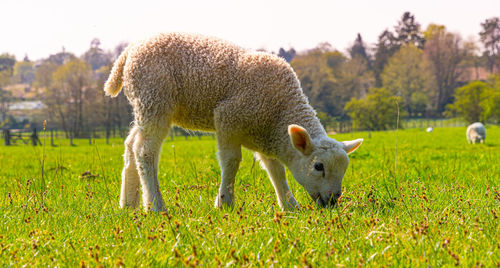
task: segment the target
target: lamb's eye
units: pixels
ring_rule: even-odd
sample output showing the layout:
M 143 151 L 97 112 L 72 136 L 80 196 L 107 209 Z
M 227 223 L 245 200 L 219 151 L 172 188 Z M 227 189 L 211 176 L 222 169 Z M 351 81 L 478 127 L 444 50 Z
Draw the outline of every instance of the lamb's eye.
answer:
M 315 163 L 314 166 L 315 170 L 319 171 L 323 171 L 324 169 L 324 167 L 322 163 Z

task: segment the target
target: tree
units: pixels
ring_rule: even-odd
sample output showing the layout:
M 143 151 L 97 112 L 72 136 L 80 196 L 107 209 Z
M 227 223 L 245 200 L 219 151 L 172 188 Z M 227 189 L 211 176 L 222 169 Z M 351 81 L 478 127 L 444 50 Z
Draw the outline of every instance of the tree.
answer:
M 282 48 L 280 48 L 278 53 L 278 57 L 279 56 L 283 58 L 288 62 L 291 62 L 296 55 L 296 52 L 294 48 L 290 48 L 289 50 L 286 50 Z
M 73 54 L 65 51 L 65 49 L 63 46 L 63 50 L 60 52 L 49 56 L 47 59 L 43 60 L 43 62 L 50 62 L 55 63 L 58 65 L 62 65 L 66 63 L 75 59 L 76 59 L 76 56 Z
M 360 34 L 358 33 L 353 45 L 348 49 L 351 59 L 359 58 L 364 60 L 369 66 L 370 62 L 370 58 L 367 52 L 365 43 L 364 43 Z
M 17 62 L 14 67 L 14 73 L 13 71 L 14 79 L 15 81 L 19 83 L 29 84 L 29 85 L 33 84 L 35 77 L 35 72 L 34 67 L 32 62 L 28 61 L 20 61 L 22 62 Z
M 447 104 L 452 102 L 453 94 L 463 70 L 460 66 L 466 59 L 468 54 L 463 45 L 461 37 L 459 35 L 447 32 L 445 27 L 441 25 L 430 24 L 425 32 L 425 35 L 427 40 L 424 49 L 424 53 L 430 65 L 436 84 L 436 91 L 433 100 L 434 108 L 439 115 L 444 111 Z
M 312 105 L 318 110 L 326 113 L 330 116 L 337 116 L 343 114 L 343 105 L 347 100 L 342 100 L 342 90 L 334 74 L 339 70 L 341 65 L 348 59 L 337 51 L 331 51 L 331 47 L 327 44 L 320 44 L 317 48 L 297 56 L 292 60 L 291 64 L 300 79 L 302 88 L 304 92 L 308 97 Z
M 421 107 L 425 98 L 422 98 L 419 93 L 426 95 L 430 99 L 430 93 L 434 83 L 428 64 L 424 58 L 422 50 L 411 44 L 404 46 L 390 58 L 382 74 L 383 87 L 390 91 L 393 95 L 402 97 L 403 105 L 408 112 L 409 116 L 417 116 L 423 112 Z M 418 101 L 420 103 L 411 103 L 414 101 Z M 412 110 L 416 108 L 419 110 Z
M 500 51 L 500 17 L 494 17 L 486 20 L 480 26 L 484 29 L 479 33 L 480 39 L 483 44 L 485 48 L 485 53 L 488 60 L 490 72 L 494 73 L 499 68 L 497 67 L 500 63 L 499 53 Z
M 94 39 L 93 39 L 91 43 L 91 47 L 86 51 L 82 57 L 87 63 L 91 65 L 93 71 L 97 70 L 103 66 L 109 65 L 111 62 L 111 57 L 112 57 L 109 53 L 105 53 L 104 50 L 99 47 L 100 45 L 100 40 L 96 38 Z
M 461 64 L 464 67 L 474 71 L 469 71 L 467 76 L 463 76 L 469 80 L 479 80 L 480 76 L 479 77 L 480 67 L 488 64 L 482 64 L 482 60 L 479 53 L 480 49 L 477 43 L 472 36 L 466 41 L 464 42 L 463 49 L 465 50 L 466 54 Z
M 343 63 L 339 73 L 337 74 L 339 82 L 343 90 L 343 94 L 345 94 L 350 98 L 354 97 L 357 98 L 361 98 L 365 97 L 369 89 L 374 86 L 375 80 L 373 74 L 369 67 L 369 64 L 366 60 L 359 56 L 354 56 L 356 57 L 350 59 Z
M 78 59 L 74 59 L 59 67 L 53 74 L 53 79 L 51 87 L 45 90 L 45 103 L 50 114 L 52 114 L 59 124 L 61 128 L 65 130 L 70 137 L 79 137 L 82 133 L 84 124 L 84 120 L 90 111 L 86 110 L 86 101 L 90 100 L 84 96 L 92 90 L 92 74 L 90 66 Z
M 487 103 L 486 112 L 486 117 L 491 119 L 497 123 L 500 123 L 500 74 L 495 74 L 497 75 L 490 75 L 492 76 L 488 79 L 488 83 L 492 89 L 491 94 L 488 99 Z
M 397 123 L 397 115 L 398 111 L 397 107 L 397 103 L 401 101 L 401 98 L 393 96 L 390 91 L 383 88 L 372 88 L 364 99 L 359 100 L 354 98 L 346 104 L 345 109 L 352 120 L 353 124 L 353 128 L 357 129 L 376 130 L 385 130 L 395 128 Z
M 409 12 L 405 12 L 398 23 L 398 24 L 395 28 L 397 42 L 401 45 L 411 44 L 421 49 L 424 46 L 425 40 L 424 36 L 420 28 L 420 24 L 415 21 L 415 16 Z
M 373 69 L 375 80 L 375 87 L 382 87 L 382 80 L 381 75 L 386 64 L 389 58 L 399 49 L 399 45 L 394 36 L 392 32 L 385 30 L 378 38 L 378 42 L 376 46 L 375 53 L 375 58 L 373 64 Z
M 5 53 L 0 55 L 0 86 L 4 86 L 10 83 L 11 81 L 11 77 L 13 76 L 13 72 L 14 66 L 16 62 L 15 56 Z
M 468 84 L 464 86 L 457 89 L 455 95 L 455 103 L 447 105 L 448 113 L 450 115 L 455 113 L 465 119 L 468 123 L 479 122 L 485 122 L 488 117 L 487 111 L 489 103 L 490 98 L 493 94 L 493 90 L 487 83 L 480 81 L 473 81 Z
M 375 57 L 373 65 L 373 69 L 375 78 L 375 84 L 378 88 L 382 86 L 382 80 L 381 75 L 389 58 L 404 45 L 412 44 L 418 48 L 422 48 L 425 42 L 425 39 L 421 31 L 419 23 L 415 21 L 415 16 L 409 12 L 405 12 L 398 23 L 394 28 L 394 33 L 386 29 L 379 36 L 375 51 Z
M 9 106 L 10 102 L 12 102 L 13 98 L 12 93 L 9 91 L 5 90 L 0 87 L 0 123 L 2 123 L 7 118 L 8 114 Z

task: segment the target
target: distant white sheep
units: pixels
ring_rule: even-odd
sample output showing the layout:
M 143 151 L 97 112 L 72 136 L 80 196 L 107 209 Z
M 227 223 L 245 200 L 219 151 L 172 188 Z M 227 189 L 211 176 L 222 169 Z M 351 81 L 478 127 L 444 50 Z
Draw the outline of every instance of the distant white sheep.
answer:
M 288 166 L 294 177 L 319 205 L 334 204 L 341 194 L 341 183 L 349 162 L 348 155 L 361 145 L 362 139 L 345 142 L 339 142 L 328 137 L 302 90 L 296 75 L 288 63 L 276 56 L 260 52 L 252 52 L 218 39 L 196 35 L 173 33 L 158 35 L 146 40 L 129 46 L 114 64 L 112 71 L 105 86 L 105 93 L 115 97 L 122 87 L 134 110 L 134 124 L 125 142 L 125 149 L 120 202 L 121 207 L 137 207 L 139 199 L 139 183 L 142 187 L 143 206 L 157 211 L 165 209 L 158 182 L 158 165 L 162 142 L 173 124 L 189 129 L 216 132 L 219 162 L 221 169 L 221 185 L 215 201 L 216 208 L 233 204 L 235 178 L 241 159 L 241 145 L 253 150 L 271 179 L 280 205 L 283 209 L 293 209 L 298 205 L 287 184 L 284 165 Z
M 484 143 L 486 136 L 486 130 L 484 125 L 480 122 L 476 122 L 468 126 L 468 127 L 466 131 L 466 135 L 468 142 L 473 144 L 480 143 Z

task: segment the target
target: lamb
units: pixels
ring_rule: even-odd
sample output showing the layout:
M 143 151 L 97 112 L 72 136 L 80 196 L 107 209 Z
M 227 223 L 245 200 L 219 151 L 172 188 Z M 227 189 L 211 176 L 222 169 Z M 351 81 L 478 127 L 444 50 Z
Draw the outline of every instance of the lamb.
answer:
M 481 142 L 479 143 L 484 143 L 486 137 L 486 133 L 485 126 L 480 122 L 476 122 L 470 125 L 469 125 L 466 131 L 466 136 L 469 143 L 475 144 Z
M 341 194 L 341 183 L 349 162 L 348 155 L 361 145 L 363 139 L 341 142 L 329 138 L 301 89 L 299 80 L 289 64 L 279 57 L 267 53 L 250 51 L 219 39 L 194 34 L 168 33 L 158 35 L 129 46 L 115 62 L 104 89 L 107 95 L 114 97 L 124 88 L 124 92 L 133 108 L 134 116 L 133 126 L 125 142 L 124 165 L 122 176 L 120 206 L 136 208 L 139 204 L 139 184 L 142 184 L 142 200 L 146 210 L 163 211 L 165 206 L 158 183 L 158 165 L 162 142 L 173 124 L 187 129 L 216 132 L 216 137 L 219 163 L 221 168 L 221 184 L 215 200 L 215 208 L 233 206 L 235 177 L 241 160 L 241 145 L 253 151 L 268 174 L 276 193 L 279 206 L 284 210 L 292 210 L 299 207 L 287 184 L 284 165 L 289 168 L 293 176 L 320 206 L 334 205 Z

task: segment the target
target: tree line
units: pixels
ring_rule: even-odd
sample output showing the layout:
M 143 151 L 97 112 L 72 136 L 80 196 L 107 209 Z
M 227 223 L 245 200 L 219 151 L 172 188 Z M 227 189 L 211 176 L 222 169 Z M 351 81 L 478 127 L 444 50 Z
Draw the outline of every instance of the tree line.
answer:
M 394 117 L 399 106 L 401 115 L 408 118 L 441 118 L 445 116 L 460 116 L 469 121 L 500 120 L 497 105 L 493 100 L 499 94 L 498 73 L 500 69 L 500 18 L 496 17 L 485 20 L 481 25 L 482 29 L 479 35 L 480 44 L 472 40 L 465 40 L 457 33 L 449 32 L 444 25 L 431 24 L 423 30 L 413 14 L 405 12 L 392 30 L 387 28 L 379 35 L 377 43 L 371 47 L 367 46 L 359 33 L 345 54 L 337 50 L 327 43 L 320 44 L 315 48 L 298 54 L 293 50 L 280 50 L 279 55 L 289 60 L 301 81 L 303 90 L 308 96 L 312 104 L 318 111 L 321 119 L 327 123 L 332 120 L 352 120 L 357 129 L 389 129 L 396 124 Z M 464 109 L 460 97 L 458 89 L 475 80 L 484 80 L 483 98 L 493 97 L 488 101 L 477 102 L 478 109 L 471 107 Z M 467 109 L 472 110 L 484 110 L 481 115 L 464 114 Z
M 323 122 L 328 125 L 334 121 L 352 120 L 354 127 L 360 129 L 387 129 L 395 126 L 394 115 L 399 107 L 401 115 L 408 118 L 440 118 L 446 116 L 460 116 L 470 121 L 500 120 L 500 82 L 499 73 L 500 65 L 500 17 L 486 19 L 481 25 L 480 44 L 473 40 L 465 40 L 457 33 L 450 32 L 444 25 L 431 24 L 423 30 L 413 14 L 405 12 L 393 28 L 384 30 L 379 36 L 376 44 L 368 47 L 359 33 L 346 52 L 337 51 L 331 44 L 321 43 L 312 49 L 298 53 L 292 48 L 288 49 L 280 48 L 276 54 L 288 61 L 297 73 L 304 91 Z M 113 99 L 104 96 L 103 86 L 109 74 L 113 62 L 126 47 L 126 43 L 119 44 L 112 52 L 103 50 L 98 39 L 94 39 L 85 53 L 79 57 L 65 50 L 33 63 L 26 57 L 21 61 L 16 61 L 15 57 L 7 53 L 0 54 L 0 127 L 22 127 L 27 122 L 20 122 L 9 112 L 9 104 L 20 100 L 9 89 L 14 85 L 23 85 L 27 91 L 34 91 L 32 99 L 43 101 L 43 114 L 32 116 L 31 125 L 47 119 L 49 127 L 62 129 L 70 137 L 82 137 L 95 128 L 121 132 L 126 131 L 131 120 L 131 110 L 123 93 Z M 491 76 L 484 80 L 484 72 Z
M 14 116 L 8 114 L 8 104 L 19 100 L 9 91 L 1 88 L 6 88 L 8 84 L 24 84 L 27 90 L 36 90 L 35 98 L 43 102 L 44 106 L 43 113 L 38 116 L 34 115 L 30 123 L 39 125 L 43 120 L 47 120 L 49 128 L 55 128 L 63 130 L 69 138 L 85 137 L 95 129 L 105 130 L 107 136 L 112 132 L 118 132 L 123 135 L 132 120 L 131 109 L 126 97 L 122 94 L 116 98 L 105 97 L 103 89 L 104 84 L 110 72 L 113 62 L 126 47 L 126 43 L 120 44 L 111 52 L 102 50 L 99 39 L 93 39 L 89 48 L 80 58 L 64 50 L 37 62 L 33 62 L 26 58 L 22 61 L 16 62 L 14 57 L 4 53 L 0 58 L 0 66 L 5 66 L 4 62 L 8 60 L 9 68 L 0 69 L 0 103 L 1 111 L 0 118 L 2 127 L 22 128 L 26 122 L 18 122 Z

